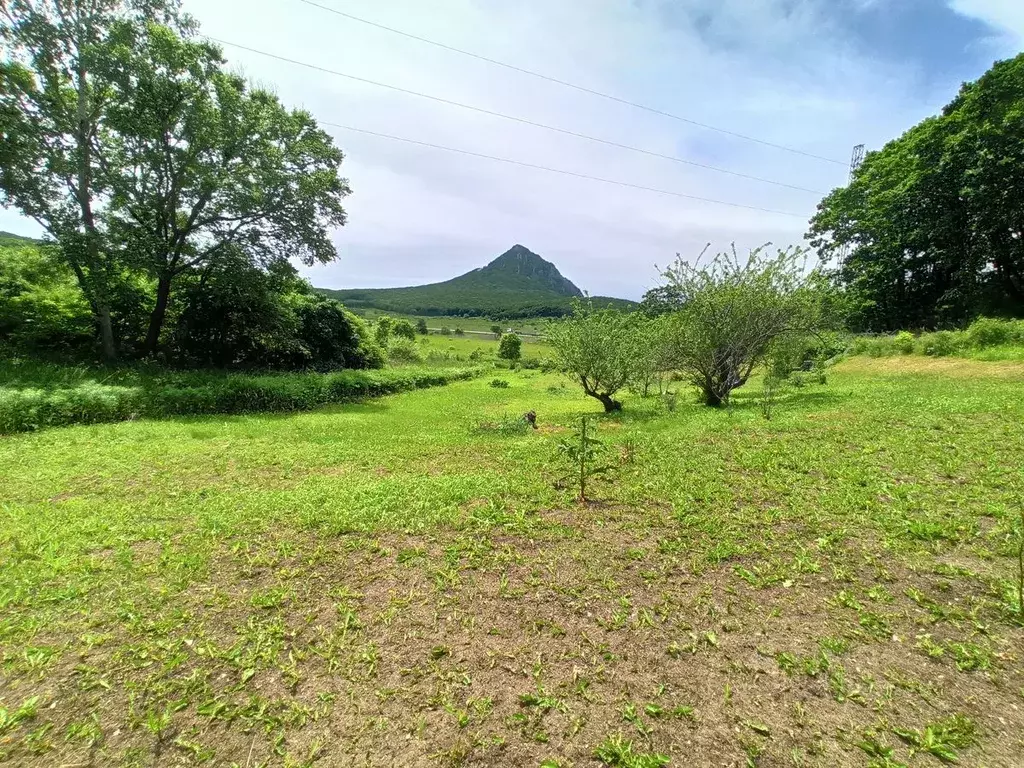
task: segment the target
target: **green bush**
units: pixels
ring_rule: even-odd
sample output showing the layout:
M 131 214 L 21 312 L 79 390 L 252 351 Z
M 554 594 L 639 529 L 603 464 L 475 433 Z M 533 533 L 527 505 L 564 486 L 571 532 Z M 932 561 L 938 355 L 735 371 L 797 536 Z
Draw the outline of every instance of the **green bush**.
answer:
M 1001 320 L 992 318 L 979 318 L 970 325 L 966 332 L 968 342 L 972 347 L 980 349 L 996 346 L 1019 344 L 1024 344 L 1024 320 L 1012 321 Z
M 387 370 L 345 370 L 332 373 L 278 374 L 256 375 L 170 374 L 141 379 L 133 386 L 112 385 L 89 381 L 49 388 L 19 386 L 17 381 L 6 387 L 0 384 L 0 433 L 24 432 L 52 426 L 120 421 L 143 417 L 157 417 L 309 410 L 326 404 L 379 396 L 419 388 L 443 385 L 475 376 L 479 369 L 452 369 L 440 371 L 413 369 Z
M 388 346 L 388 357 L 392 362 L 401 363 L 423 363 L 423 357 L 420 350 L 415 342 L 403 336 L 394 336 Z
M 916 350 L 921 354 L 938 357 L 954 355 L 963 350 L 966 344 L 966 335 L 960 331 L 937 331 L 937 332 L 922 334 L 918 339 Z
M 895 335 L 893 342 L 894 346 L 898 353 L 907 355 L 913 353 L 915 340 L 914 335 L 908 331 L 901 331 Z
M 507 380 L 499 379 L 495 379 L 490 382 L 490 386 L 494 388 L 500 388 L 504 389 L 509 387 L 509 383 Z

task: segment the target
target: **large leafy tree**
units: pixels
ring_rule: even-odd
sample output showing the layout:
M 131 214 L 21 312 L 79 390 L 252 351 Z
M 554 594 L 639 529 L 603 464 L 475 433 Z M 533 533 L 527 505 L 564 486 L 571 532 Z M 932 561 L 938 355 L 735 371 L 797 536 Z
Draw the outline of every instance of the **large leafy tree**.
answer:
M 101 216 L 106 190 L 99 178 L 97 157 L 106 151 L 110 135 L 103 119 L 111 102 L 110 84 L 94 72 L 109 53 L 109 30 L 118 19 L 138 23 L 157 20 L 185 30 L 191 23 L 179 14 L 178 0 L 3 0 L 0 4 L 0 144 L 0 202 L 37 221 L 58 244 L 94 314 L 106 359 L 114 359 L 116 351 L 111 310 L 113 287 L 122 269 Z
M 103 63 L 113 99 L 104 119 L 112 132 L 111 151 L 100 159 L 102 173 L 112 192 L 111 228 L 156 282 L 156 296 L 145 343 L 146 353 L 156 350 L 175 281 L 186 272 L 208 268 L 236 245 L 259 266 L 291 258 L 309 264 L 337 258 L 328 230 L 346 223 L 341 201 L 350 191 L 338 171 L 344 155 L 307 111 L 286 109 L 270 91 L 249 88 L 243 78 L 226 71 L 220 50 L 211 44 L 184 38 L 170 28 L 155 24 L 118 23 L 113 26 L 111 54 Z
M 861 328 L 882 330 L 955 324 L 986 310 L 1024 314 L 1024 54 L 998 63 L 977 81 L 963 86 L 958 96 L 938 116 L 927 119 L 867 158 L 847 187 L 835 190 L 820 203 L 808 235 L 825 260 L 835 261 L 835 277 L 862 302 L 852 321 Z

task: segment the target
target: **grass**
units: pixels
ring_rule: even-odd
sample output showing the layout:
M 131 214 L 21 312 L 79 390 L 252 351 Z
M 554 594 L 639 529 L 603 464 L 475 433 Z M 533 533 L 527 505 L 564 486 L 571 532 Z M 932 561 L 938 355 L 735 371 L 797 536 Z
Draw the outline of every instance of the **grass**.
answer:
M 1024 365 L 913 357 L 849 360 L 830 372 L 828 382 L 780 392 L 770 423 L 760 416 L 758 382 L 738 390 L 732 410 L 705 410 L 684 390 L 672 412 L 658 399 L 625 398 L 625 412 L 612 418 L 555 375 L 533 370 L 500 372 L 509 387 L 490 387 L 491 376 L 303 413 L 208 416 L 78 426 L 0 438 L 0 463 L 5 468 L 0 553 L 0 761 L 13 765 L 665 765 L 936 765 L 953 755 L 965 765 L 1014 765 L 1024 751 L 1024 631 L 1013 598 L 1017 548 L 1013 531 L 1024 493 Z M 620 467 L 606 479 L 591 479 L 586 505 L 558 483 L 557 445 L 586 412 Z M 481 429 L 534 409 L 539 429 Z
M 886 357 L 908 355 L 923 355 L 933 357 L 962 357 L 986 361 L 1024 361 L 1024 320 L 1004 320 L 993 318 L 980 318 L 963 330 L 947 330 L 922 333 L 915 336 L 906 330 L 893 335 L 867 336 L 854 337 L 850 346 L 850 354 L 876 357 Z

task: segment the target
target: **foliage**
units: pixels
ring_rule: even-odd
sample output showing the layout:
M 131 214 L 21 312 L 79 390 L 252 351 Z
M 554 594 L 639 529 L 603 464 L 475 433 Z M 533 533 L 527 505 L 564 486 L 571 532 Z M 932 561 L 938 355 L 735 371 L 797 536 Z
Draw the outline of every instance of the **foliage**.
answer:
M 359 371 L 349 370 L 323 374 L 308 373 L 255 375 L 202 373 L 198 374 L 173 374 L 163 371 L 130 375 L 126 384 L 107 384 L 92 376 L 68 386 L 52 386 L 53 377 L 44 370 L 38 381 L 7 385 L 0 381 L 0 433 L 11 433 L 65 425 L 128 420 L 143 417 L 161 417 L 206 414 L 227 414 L 308 410 L 327 404 L 383 395 L 418 388 L 443 385 L 475 376 L 476 369 Z
M 499 379 L 495 378 L 490 383 L 491 388 L 499 388 L 504 389 L 509 387 L 509 382 L 503 379 Z
M 73 353 L 89 346 L 94 336 L 94 328 L 91 311 L 72 275 L 53 248 L 42 248 L 35 245 L 0 245 L 0 338 L 9 350 L 36 350 L 43 353 Z
M 425 319 L 421 318 L 416 322 L 416 332 L 424 336 L 428 334 L 428 329 L 427 324 Z
M 641 313 L 651 317 L 656 317 L 673 313 L 683 308 L 684 298 L 677 286 L 670 284 L 657 286 L 645 292 L 638 308 Z
M 1024 315 L 1024 81 L 1024 53 L 997 63 L 976 82 L 964 84 L 956 97 L 935 117 L 930 117 L 878 151 L 869 153 L 847 187 L 836 189 L 820 203 L 807 233 L 826 261 L 849 249 L 846 259 L 836 267 L 835 278 L 856 297 L 860 305 L 850 318 L 855 330 L 885 331 L 906 328 L 936 328 L 959 323 L 985 312 Z
M 651 318 L 634 317 L 633 322 L 634 351 L 633 370 L 629 379 L 630 389 L 644 397 L 648 396 L 653 385 L 657 382 L 660 390 L 663 376 L 670 368 L 667 328 L 668 322 L 665 316 L 656 316 Z
M 515 361 L 520 360 L 522 342 L 521 337 L 513 332 L 502 335 L 499 345 L 498 355 L 500 359 Z
M 863 335 L 854 337 L 849 346 L 850 354 L 878 357 L 913 354 L 941 357 L 950 356 L 973 357 L 983 356 L 987 359 L 1019 359 L 1024 357 L 1024 320 L 1011 321 L 992 318 L 979 318 L 964 330 L 953 330 L 924 333 L 917 336 L 905 331 L 892 335 L 869 336 Z
M 460 336 L 460 337 L 465 335 L 465 333 L 462 328 L 457 326 L 454 330 L 454 335 L 456 336 Z
M 561 370 L 579 383 L 587 395 L 600 401 L 606 412 L 621 410 L 621 403 L 612 397 L 631 380 L 637 369 L 637 321 L 635 317 L 612 309 L 594 309 L 592 302 L 576 302 L 572 316 L 553 323 L 548 330 L 548 341 L 555 347 L 557 363 Z
M 415 341 L 417 332 L 412 323 L 405 319 L 399 319 L 394 322 L 391 332 L 394 336 L 406 339 L 410 341 Z
M 180 14 L 177 0 L 104 0 L 76 5 L 72 15 L 47 0 L 25 0 L 3 5 L 2 43 L 7 59 L 0 69 L 0 127 L 6 139 L 0 161 L 0 200 L 39 222 L 59 248 L 94 316 L 105 358 L 113 359 L 119 351 L 146 355 L 157 351 L 177 286 L 201 284 L 206 271 L 243 258 L 260 270 L 295 259 L 309 263 L 329 261 L 336 255 L 327 230 L 346 221 L 340 202 L 349 189 L 337 171 L 343 155 L 307 112 L 288 110 L 268 91 L 250 88 L 242 77 L 228 73 L 218 47 L 195 38 L 195 23 Z M 118 333 L 117 317 L 146 313 L 144 338 Z M 123 287 L 145 287 L 146 299 L 138 302 Z
M 423 363 L 423 356 L 419 348 L 415 342 L 401 336 L 395 336 L 390 342 L 387 349 L 388 358 L 393 362 L 398 363 Z
M 727 403 L 733 390 L 745 384 L 755 367 L 766 360 L 774 345 L 788 336 L 805 336 L 825 329 L 828 322 L 829 293 L 820 272 L 804 272 L 805 251 L 798 248 L 780 250 L 772 257 L 763 246 L 752 251 L 742 265 L 735 251 L 720 254 L 704 267 L 680 259 L 664 273 L 665 279 L 678 290 L 685 300 L 683 308 L 672 315 L 668 336 L 669 360 L 689 381 L 700 389 L 706 404 L 718 407 Z

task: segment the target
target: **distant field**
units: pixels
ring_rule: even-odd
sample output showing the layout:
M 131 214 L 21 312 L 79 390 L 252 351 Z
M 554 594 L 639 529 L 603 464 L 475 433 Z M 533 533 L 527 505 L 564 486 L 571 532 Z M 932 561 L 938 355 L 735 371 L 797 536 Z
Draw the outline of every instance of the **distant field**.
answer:
M 0 550 L 0 762 L 19 766 L 256 765 L 549 766 L 938 766 L 942 758 L 970 766 L 1017 767 L 1024 752 L 1024 629 L 1016 603 L 1014 529 L 1024 494 L 1024 364 L 917 358 L 851 359 L 829 373 L 829 383 L 788 389 L 771 423 L 759 415 L 756 382 L 738 391 L 732 410 L 708 410 L 683 391 L 675 408 L 629 396 L 619 418 L 598 417 L 598 435 L 615 470 L 583 506 L 565 484 L 558 445 L 577 416 L 601 408 L 554 374 L 500 371 L 480 379 L 306 413 L 199 417 L 74 427 L 0 438 L 4 482 Z M 537 411 L 539 431 L 507 428 L 526 410 Z M 429 339 L 462 350 L 473 341 Z
M 492 320 L 485 318 L 453 317 L 439 316 L 421 316 L 392 313 L 366 308 L 355 308 L 355 313 L 369 320 L 374 320 L 383 314 L 398 319 L 406 319 L 415 324 L 422 318 L 427 324 L 428 328 L 434 331 L 447 327 L 453 331 L 458 327 L 466 331 L 473 331 L 490 334 L 492 325 L 499 325 L 504 332 L 510 328 L 519 334 L 535 336 L 542 335 L 545 327 L 550 321 L 545 318 L 538 318 L 527 320 Z

